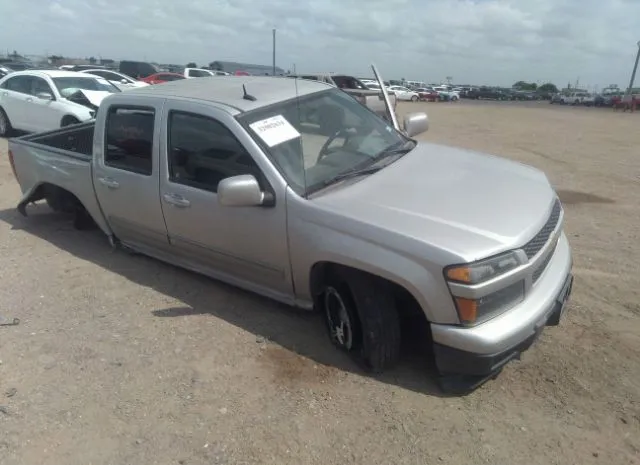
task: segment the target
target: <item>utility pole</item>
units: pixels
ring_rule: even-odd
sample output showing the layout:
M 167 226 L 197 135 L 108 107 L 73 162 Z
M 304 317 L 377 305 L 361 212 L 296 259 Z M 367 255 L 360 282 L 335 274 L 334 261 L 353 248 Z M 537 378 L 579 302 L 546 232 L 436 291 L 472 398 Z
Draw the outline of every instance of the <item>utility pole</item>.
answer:
M 276 74 L 276 30 L 275 27 L 272 31 L 273 37 L 273 47 L 272 66 L 272 75 L 275 76 Z

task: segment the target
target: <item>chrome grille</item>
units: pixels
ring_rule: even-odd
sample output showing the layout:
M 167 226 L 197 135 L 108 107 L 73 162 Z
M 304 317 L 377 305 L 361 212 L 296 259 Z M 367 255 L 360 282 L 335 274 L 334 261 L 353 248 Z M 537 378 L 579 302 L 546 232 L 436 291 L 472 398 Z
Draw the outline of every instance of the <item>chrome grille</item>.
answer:
M 534 283 L 538 280 L 549 264 L 555 252 L 555 245 L 553 249 L 553 250 L 550 251 L 544 259 L 538 266 L 535 270 L 533 274 L 532 279 L 533 283 Z
M 559 200 L 557 198 L 550 215 L 546 223 L 542 228 L 523 248 L 524 251 L 529 259 L 535 256 L 544 246 L 547 242 L 550 236 L 555 229 L 559 220 L 562 208 Z

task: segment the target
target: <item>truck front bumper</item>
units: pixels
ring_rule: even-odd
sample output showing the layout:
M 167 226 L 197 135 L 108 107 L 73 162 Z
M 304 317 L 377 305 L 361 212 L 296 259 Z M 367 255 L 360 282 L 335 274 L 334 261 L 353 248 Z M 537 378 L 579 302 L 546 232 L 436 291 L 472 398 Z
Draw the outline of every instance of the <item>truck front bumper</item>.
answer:
M 509 361 L 516 359 L 535 342 L 545 327 L 558 325 L 572 291 L 573 277 L 571 273 L 572 257 L 566 236 L 562 234 L 553 257 L 543 275 L 523 302 L 506 313 L 475 327 L 431 324 L 433 338 L 435 362 L 439 372 L 442 376 L 441 385 L 446 391 L 462 391 L 471 390 L 498 374 Z

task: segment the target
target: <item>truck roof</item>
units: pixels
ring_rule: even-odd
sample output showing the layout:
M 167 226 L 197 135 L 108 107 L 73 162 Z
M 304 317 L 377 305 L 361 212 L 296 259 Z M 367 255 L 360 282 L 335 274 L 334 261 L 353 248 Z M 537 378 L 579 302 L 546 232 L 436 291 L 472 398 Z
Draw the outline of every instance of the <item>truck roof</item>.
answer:
M 244 112 L 256 109 L 300 96 L 310 94 L 334 87 L 321 82 L 298 79 L 294 80 L 281 77 L 253 76 L 213 76 L 200 78 L 175 81 L 139 88 L 127 90 L 126 95 L 155 96 L 163 98 L 180 99 L 194 99 L 218 103 L 232 107 L 240 112 Z M 248 94 L 255 97 L 254 101 L 243 98 L 243 84 Z

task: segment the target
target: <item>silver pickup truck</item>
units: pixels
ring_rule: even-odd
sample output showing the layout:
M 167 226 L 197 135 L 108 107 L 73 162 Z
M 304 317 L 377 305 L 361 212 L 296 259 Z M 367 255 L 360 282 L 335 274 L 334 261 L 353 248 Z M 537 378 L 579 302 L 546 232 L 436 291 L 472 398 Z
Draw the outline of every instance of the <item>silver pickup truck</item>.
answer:
M 210 276 L 300 308 L 322 311 L 331 341 L 375 373 L 390 367 L 399 359 L 403 318 L 416 312 L 430 327 L 429 337 L 442 387 L 450 391 L 471 389 L 498 374 L 504 365 L 529 347 L 546 325 L 558 325 L 572 286 L 570 246 L 563 231 L 563 207 L 544 174 L 538 170 L 497 157 L 414 140 L 415 135 L 428 129 L 425 113 L 407 114 L 401 132 L 335 87 L 320 82 L 264 77 L 222 77 L 177 81 L 112 95 L 103 100 L 95 122 L 9 140 L 10 160 L 23 194 L 17 208 L 25 215 L 28 204 L 45 199 L 54 210 L 74 213 L 78 228 L 95 222 L 115 247 L 122 246 Z

